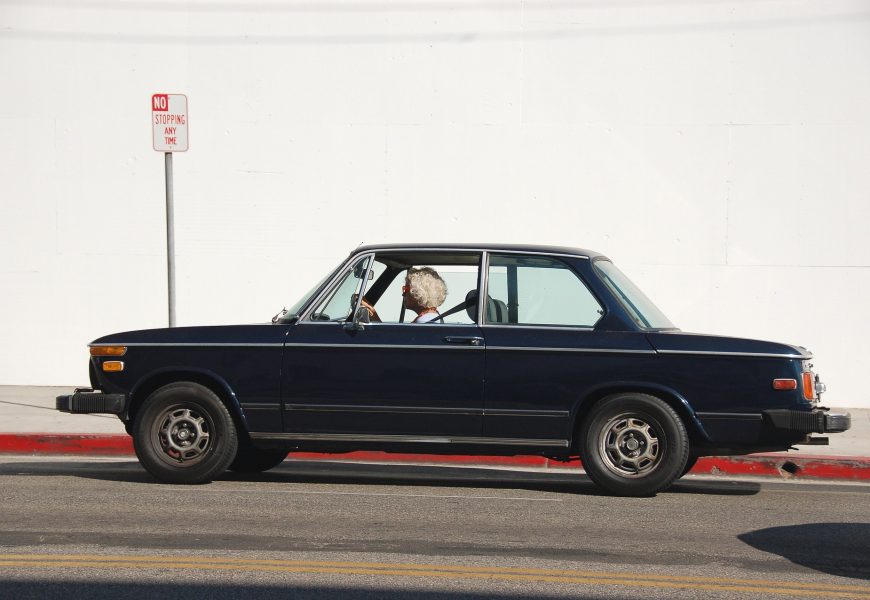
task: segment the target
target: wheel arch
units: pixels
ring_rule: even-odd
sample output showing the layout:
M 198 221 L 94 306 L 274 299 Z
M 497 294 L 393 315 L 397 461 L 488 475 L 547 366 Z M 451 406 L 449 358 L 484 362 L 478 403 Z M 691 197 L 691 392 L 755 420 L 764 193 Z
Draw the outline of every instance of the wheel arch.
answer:
M 580 429 L 583 422 L 596 406 L 604 399 L 611 396 L 624 393 L 641 393 L 653 396 L 665 402 L 676 412 L 683 422 L 689 436 L 690 447 L 710 441 L 708 434 L 688 401 L 680 394 L 674 390 L 662 385 L 645 382 L 624 381 L 626 382 L 615 382 L 599 386 L 591 390 L 575 407 L 571 434 L 572 438 L 570 446 L 575 451 L 580 451 Z
M 130 402 L 127 412 L 127 422 L 132 423 L 145 401 L 154 391 L 168 384 L 182 382 L 190 382 L 199 384 L 213 392 L 227 408 L 235 424 L 240 439 L 249 440 L 247 420 L 234 392 L 228 383 L 221 377 L 215 373 L 206 369 L 188 368 L 163 368 L 154 371 L 139 380 L 130 392 Z

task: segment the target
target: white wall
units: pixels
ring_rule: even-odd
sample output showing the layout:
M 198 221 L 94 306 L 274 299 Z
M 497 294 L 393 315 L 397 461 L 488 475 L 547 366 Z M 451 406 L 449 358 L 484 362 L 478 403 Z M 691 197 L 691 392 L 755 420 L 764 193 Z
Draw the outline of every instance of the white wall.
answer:
M 166 324 L 163 156 L 150 148 L 150 95 L 159 91 L 189 95 L 191 150 L 175 156 L 179 325 L 265 321 L 363 241 L 493 241 L 562 244 L 596 249 L 613 257 L 682 329 L 772 339 L 808 346 L 829 389 L 826 405 L 869 407 L 864 344 L 870 337 L 870 246 L 867 223 L 870 183 L 870 2 L 840 0 L 663 0 L 635 1 L 383 0 L 170 2 L 166 0 L 4 0 L 0 5 L 0 277 L 0 384 L 72 384 L 86 382 L 85 343 L 104 333 Z

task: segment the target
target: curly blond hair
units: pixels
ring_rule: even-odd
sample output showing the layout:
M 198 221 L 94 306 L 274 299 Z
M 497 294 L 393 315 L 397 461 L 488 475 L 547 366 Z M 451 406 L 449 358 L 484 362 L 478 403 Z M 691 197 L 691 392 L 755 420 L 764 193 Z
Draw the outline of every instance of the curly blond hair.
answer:
M 447 288 L 446 284 L 439 274 L 432 267 L 425 267 L 417 268 L 413 267 L 408 270 L 407 277 L 410 288 L 409 292 L 412 296 L 421 306 L 429 308 L 436 308 L 441 305 L 445 301 L 447 294 Z

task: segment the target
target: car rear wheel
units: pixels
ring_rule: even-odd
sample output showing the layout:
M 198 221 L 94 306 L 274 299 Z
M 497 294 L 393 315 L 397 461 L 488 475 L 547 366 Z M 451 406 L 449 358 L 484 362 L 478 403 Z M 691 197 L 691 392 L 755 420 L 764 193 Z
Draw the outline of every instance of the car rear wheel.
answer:
M 192 382 L 178 382 L 161 387 L 149 396 L 135 418 L 133 429 L 134 448 L 140 462 L 146 470 L 159 480 L 168 483 L 193 484 L 207 482 L 224 472 L 236 455 L 238 444 L 237 432 L 231 416 L 226 407 L 214 392 L 203 386 Z
M 646 394 L 626 393 L 608 397 L 599 402 L 583 422 L 580 433 L 582 442 L 581 456 L 586 472 L 594 482 L 612 494 L 623 496 L 650 496 L 666 488 L 681 475 L 689 455 L 688 436 L 684 425 L 675 411 L 661 399 Z
M 236 456 L 229 466 L 229 470 L 239 473 L 257 473 L 266 471 L 271 469 L 282 463 L 289 453 L 285 450 L 265 450 L 257 448 L 248 444 L 240 444 Z

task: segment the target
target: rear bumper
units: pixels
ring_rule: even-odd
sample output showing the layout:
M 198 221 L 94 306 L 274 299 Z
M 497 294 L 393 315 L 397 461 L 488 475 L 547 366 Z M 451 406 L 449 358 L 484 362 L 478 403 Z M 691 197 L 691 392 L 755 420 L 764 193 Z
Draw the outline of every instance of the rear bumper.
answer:
M 763 418 L 768 425 L 778 431 L 800 433 L 837 433 L 847 431 L 851 426 L 851 417 L 849 413 L 832 413 L 823 408 L 810 411 L 801 411 L 784 409 L 763 410 Z
M 123 394 L 109 394 L 89 388 L 77 388 L 73 394 L 56 396 L 56 407 L 58 411 L 76 414 L 97 413 L 104 413 L 122 415 L 127 409 L 127 396 Z

